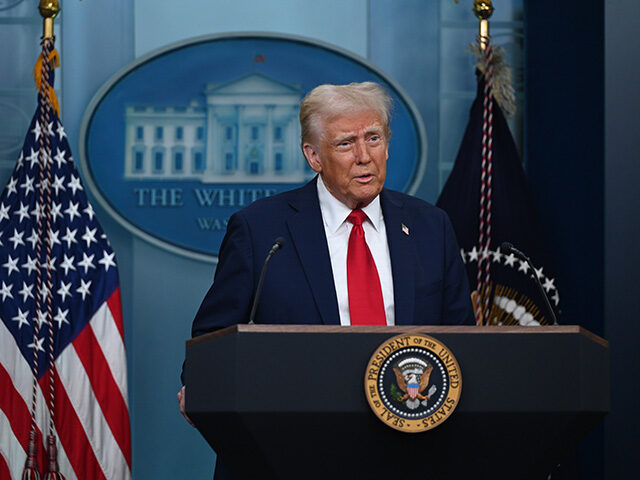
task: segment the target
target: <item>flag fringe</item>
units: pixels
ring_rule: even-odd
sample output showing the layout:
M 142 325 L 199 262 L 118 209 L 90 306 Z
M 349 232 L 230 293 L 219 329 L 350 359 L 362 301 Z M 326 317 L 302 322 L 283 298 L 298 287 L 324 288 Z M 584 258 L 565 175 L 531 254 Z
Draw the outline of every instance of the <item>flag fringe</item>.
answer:
M 34 468 L 28 468 L 26 466 L 22 474 L 22 480 L 40 480 L 40 474 L 38 470 Z
M 511 69 L 506 58 L 506 51 L 501 46 L 493 45 L 493 95 L 503 112 L 507 116 L 513 116 L 516 112 L 516 104 L 515 93 L 512 82 L 512 74 Z M 476 67 L 480 72 L 485 73 L 485 51 L 482 50 L 477 42 L 469 45 L 469 49 L 477 59 Z
M 65 477 L 59 472 L 47 472 L 45 475 L 44 480 L 65 480 Z
M 43 56 L 40 54 L 34 67 L 33 73 L 36 86 L 38 91 L 41 92 L 42 90 L 41 86 L 42 82 L 42 68 Z M 47 95 L 51 103 L 52 107 L 58 116 L 60 115 L 59 103 L 54 89 L 51 85 L 47 85 Z M 58 51 L 54 49 L 50 53 L 48 58 L 51 69 L 59 67 L 60 63 Z
M 476 325 L 479 326 L 483 325 L 484 313 L 482 305 L 482 301 L 481 294 L 477 291 L 479 290 L 475 290 L 471 292 L 471 296 L 472 304 L 474 315 L 476 321 Z

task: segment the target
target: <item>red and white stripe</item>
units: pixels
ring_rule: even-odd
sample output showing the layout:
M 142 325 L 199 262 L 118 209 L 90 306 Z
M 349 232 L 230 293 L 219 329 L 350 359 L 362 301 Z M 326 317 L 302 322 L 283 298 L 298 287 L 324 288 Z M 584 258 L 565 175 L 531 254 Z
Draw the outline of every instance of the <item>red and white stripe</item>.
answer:
M 58 437 L 58 460 L 61 472 L 67 480 L 90 479 L 126 480 L 131 478 L 131 453 L 127 390 L 126 363 L 120 302 L 120 293 L 118 288 L 94 315 L 87 326 L 55 361 L 56 374 L 55 391 L 56 405 L 55 426 Z M 29 411 L 32 388 L 32 369 L 19 350 L 11 334 L 0 321 L 0 425 L 0 478 L 20 480 L 26 457 L 26 445 L 31 422 Z M 49 417 L 43 393 L 49 391 L 48 376 L 44 375 L 38 384 L 36 418 L 40 433 L 38 464 L 41 470 L 45 467 L 41 432 L 47 433 Z

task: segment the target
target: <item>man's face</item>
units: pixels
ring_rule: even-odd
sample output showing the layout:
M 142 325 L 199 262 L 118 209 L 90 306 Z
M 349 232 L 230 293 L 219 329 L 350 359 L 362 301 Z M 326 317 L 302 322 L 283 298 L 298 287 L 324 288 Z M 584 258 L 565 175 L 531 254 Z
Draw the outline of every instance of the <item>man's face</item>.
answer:
M 313 144 L 307 142 L 303 146 L 304 154 L 311 168 L 320 174 L 325 185 L 333 196 L 352 209 L 368 205 L 382 190 L 386 176 L 386 162 L 388 158 L 388 143 L 384 133 L 384 127 L 377 113 L 369 110 L 346 115 L 337 116 L 324 122 L 321 131 L 321 138 L 315 140 Z

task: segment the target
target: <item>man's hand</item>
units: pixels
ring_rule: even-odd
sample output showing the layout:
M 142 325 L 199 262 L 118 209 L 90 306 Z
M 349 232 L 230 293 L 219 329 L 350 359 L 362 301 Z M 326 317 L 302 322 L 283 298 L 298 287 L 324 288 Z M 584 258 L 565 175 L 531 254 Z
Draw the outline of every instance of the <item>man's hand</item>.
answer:
M 179 403 L 180 412 L 184 417 L 190 425 L 195 426 L 188 416 L 186 415 L 185 408 L 185 386 L 183 386 L 177 394 L 178 403 Z

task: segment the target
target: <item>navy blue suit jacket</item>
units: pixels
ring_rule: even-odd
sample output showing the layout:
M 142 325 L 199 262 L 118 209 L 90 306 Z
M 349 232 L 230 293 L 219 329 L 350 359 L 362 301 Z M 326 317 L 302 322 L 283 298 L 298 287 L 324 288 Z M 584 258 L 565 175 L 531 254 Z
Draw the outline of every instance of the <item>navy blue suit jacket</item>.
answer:
M 277 236 L 285 239 L 284 248 L 276 253 L 269 265 L 255 319 L 256 324 L 340 324 L 339 314 L 329 253 L 318 199 L 316 181 L 313 180 L 301 188 L 259 200 L 234 214 L 229 221 L 226 235 L 222 243 L 215 278 L 194 320 L 192 334 L 197 336 L 219 328 L 248 321 L 254 295 L 265 258 Z M 443 211 L 419 199 L 394 191 L 383 189 L 380 196 L 387 234 L 392 267 L 396 325 L 474 324 L 467 277 L 451 224 Z M 408 227 L 408 236 L 403 230 L 402 225 Z
M 229 220 L 227 232 L 221 246 L 214 282 L 205 297 L 193 323 L 192 333 L 194 337 L 224 327 L 248 321 L 256 288 L 265 258 L 277 236 L 285 239 L 284 248 L 276 253 L 269 265 L 255 319 L 255 323 L 274 324 L 340 324 L 339 314 L 330 257 L 318 199 L 315 179 L 301 188 L 259 200 L 234 214 Z M 467 276 L 450 221 L 443 211 L 419 199 L 384 188 L 380 195 L 392 266 L 396 325 L 474 324 Z M 222 462 L 217 461 L 216 480 L 234 478 Z M 408 235 L 403 230 L 403 225 L 408 228 Z

